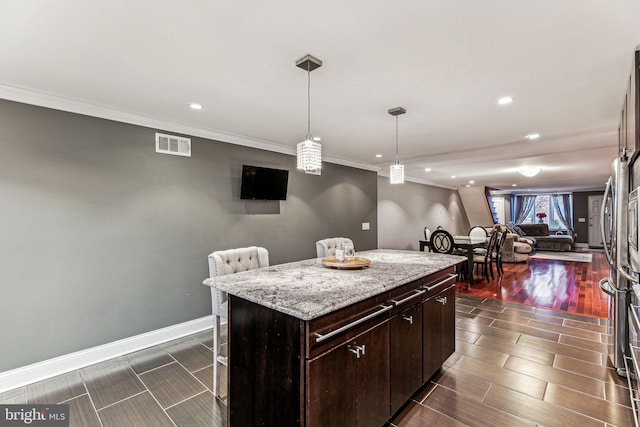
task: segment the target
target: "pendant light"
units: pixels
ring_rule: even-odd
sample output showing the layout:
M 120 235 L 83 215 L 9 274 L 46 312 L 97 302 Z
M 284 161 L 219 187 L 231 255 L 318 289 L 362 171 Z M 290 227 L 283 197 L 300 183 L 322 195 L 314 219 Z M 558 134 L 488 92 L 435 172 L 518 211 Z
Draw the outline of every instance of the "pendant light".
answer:
M 305 173 L 319 175 L 321 174 L 321 144 L 311 135 L 310 124 L 310 72 L 322 66 L 322 61 L 310 55 L 307 55 L 296 62 L 296 66 L 307 71 L 308 80 L 307 95 L 308 101 L 307 105 L 308 109 L 307 134 L 305 140 L 297 144 L 297 169 L 304 170 Z
M 390 184 L 404 184 L 404 165 L 399 163 L 398 146 L 398 116 L 407 112 L 403 107 L 397 107 L 389 110 L 388 109 L 388 113 L 395 117 L 396 121 L 396 158 L 395 163 L 390 166 Z

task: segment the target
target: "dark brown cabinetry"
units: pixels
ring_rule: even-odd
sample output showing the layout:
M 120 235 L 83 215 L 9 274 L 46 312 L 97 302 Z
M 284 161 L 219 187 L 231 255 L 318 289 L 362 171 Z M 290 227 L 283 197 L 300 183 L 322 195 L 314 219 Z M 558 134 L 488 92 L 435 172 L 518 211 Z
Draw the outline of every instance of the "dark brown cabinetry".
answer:
M 266 425 L 310 427 L 341 426 L 382 426 L 420 387 L 450 353 L 454 344 L 454 327 L 453 320 L 455 276 L 449 268 L 439 272 L 309 321 L 305 321 L 234 296 L 230 296 L 229 355 L 229 410 L 228 425 L 236 427 Z M 429 375 L 425 377 L 424 356 L 429 356 Z M 435 346 L 444 346 L 437 353 Z M 445 305 L 440 302 L 441 298 L 447 299 Z
M 395 413 L 413 394 L 423 384 L 422 373 L 422 305 L 419 298 L 417 303 L 390 319 L 390 328 L 391 332 L 390 341 L 391 399 L 391 412 Z
M 423 381 L 425 382 L 439 369 L 442 364 L 455 350 L 455 286 L 450 286 L 444 290 L 426 299 L 423 304 Z
M 390 417 L 389 406 L 389 325 L 388 320 L 308 362 L 308 378 L 313 379 L 307 383 L 307 427 L 339 426 L 382 426 Z

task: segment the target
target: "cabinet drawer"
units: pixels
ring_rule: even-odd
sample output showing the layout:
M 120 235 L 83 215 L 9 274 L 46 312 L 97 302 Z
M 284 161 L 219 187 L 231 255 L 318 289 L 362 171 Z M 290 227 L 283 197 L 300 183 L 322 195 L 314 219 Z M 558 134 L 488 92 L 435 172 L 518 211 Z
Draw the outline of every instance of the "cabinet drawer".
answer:
M 456 280 L 456 276 L 453 267 L 441 272 L 424 278 L 422 288 L 426 290 L 423 300 L 440 292 L 451 285 L 455 284 Z
M 413 305 L 420 303 L 425 298 L 426 290 L 422 288 L 423 280 L 420 279 L 392 290 L 389 293 L 390 301 L 394 306 L 391 312 L 391 316 L 400 313 Z
M 306 358 L 311 358 L 361 333 L 375 324 L 389 318 L 393 304 L 389 302 L 389 293 L 386 292 L 344 308 L 338 311 L 319 318 L 307 323 L 306 346 Z

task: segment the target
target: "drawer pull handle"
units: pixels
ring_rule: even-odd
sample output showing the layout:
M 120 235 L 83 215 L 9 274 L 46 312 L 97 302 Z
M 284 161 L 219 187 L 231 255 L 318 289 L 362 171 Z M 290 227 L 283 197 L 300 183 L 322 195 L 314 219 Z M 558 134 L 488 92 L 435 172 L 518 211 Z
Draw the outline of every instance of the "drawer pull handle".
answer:
M 413 324 L 413 316 L 408 316 L 404 315 L 402 316 L 403 320 L 404 320 L 408 321 L 412 326 Z
M 425 291 L 430 291 L 434 289 L 451 280 L 456 278 L 456 275 L 454 274 L 449 274 L 448 277 L 443 280 L 442 280 L 434 285 L 430 286 L 424 286 L 423 289 L 427 290 Z
M 355 354 L 358 359 L 360 358 L 360 353 L 359 349 L 355 348 L 353 348 L 349 347 L 349 351 Z
M 391 305 L 380 305 L 381 309 L 364 317 L 358 319 L 354 321 L 335 330 L 323 335 L 315 332 L 316 338 L 316 344 L 330 338 L 364 322 L 392 309 L 395 306 Z
M 437 297 L 436 300 L 438 302 L 442 304 L 442 305 L 446 305 L 447 301 L 447 297 Z
M 397 300 L 393 299 L 389 301 L 391 302 L 396 306 L 403 304 L 408 301 L 414 298 L 427 292 L 427 290 L 423 289 L 417 289 L 414 294 L 411 295 L 401 300 Z

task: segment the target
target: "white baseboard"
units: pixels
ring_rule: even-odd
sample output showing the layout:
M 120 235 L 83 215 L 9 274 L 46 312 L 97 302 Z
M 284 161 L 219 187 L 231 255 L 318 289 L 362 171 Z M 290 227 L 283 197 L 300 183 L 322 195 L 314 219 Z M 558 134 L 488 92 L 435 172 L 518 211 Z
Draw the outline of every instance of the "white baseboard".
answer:
M 167 327 L 91 348 L 72 353 L 0 373 L 0 393 L 6 391 L 75 370 L 116 357 L 166 342 L 175 339 L 205 330 L 213 327 L 213 316 L 206 316 L 201 318 Z

